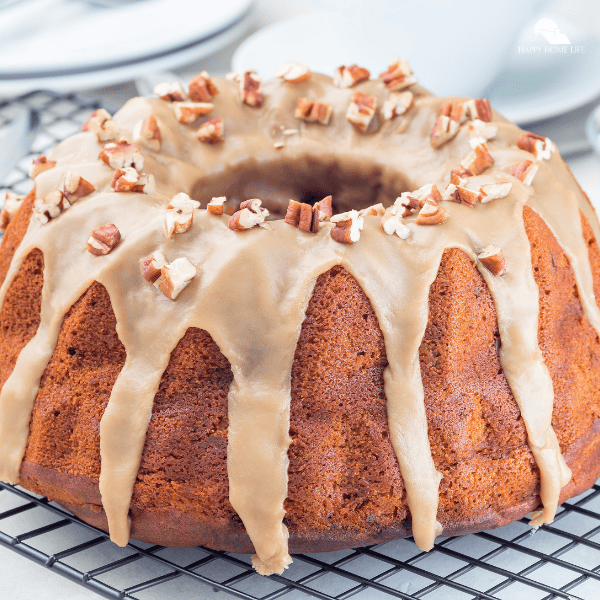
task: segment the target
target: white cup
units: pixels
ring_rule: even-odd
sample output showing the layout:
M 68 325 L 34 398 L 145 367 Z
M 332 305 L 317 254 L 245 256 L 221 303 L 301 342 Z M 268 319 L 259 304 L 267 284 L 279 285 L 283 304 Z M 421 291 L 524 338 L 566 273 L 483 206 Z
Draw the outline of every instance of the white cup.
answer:
M 543 0 L 423 0 L 412 2 L 392 0 L 318 0 L 317 5 L 324 9 L 332 32 L 343 47 L 341 51 L 346 57 L 345 64 L 356 63 L 369 69 L 375 76 L 385 69 L 389 61 L 399 55 L 405 56 L 421 84 L 439 96 L 454 95 L 479 96 L 499 73 L 521 29 L 544 4 Z

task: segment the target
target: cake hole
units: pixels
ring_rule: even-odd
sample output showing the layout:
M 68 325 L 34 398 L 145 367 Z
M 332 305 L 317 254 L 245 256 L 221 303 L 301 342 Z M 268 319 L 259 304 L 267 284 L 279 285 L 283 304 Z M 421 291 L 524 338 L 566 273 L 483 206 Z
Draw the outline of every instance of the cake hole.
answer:
M 210 174 L 196 182 L 192 195 L 204 208 L 213 197 L 225 196 L 227 200 L 226 213 L 233 213 L 245 199 L 260 198 L 271 214 L 271 219 L 283 219 L 290 199 L 313 205 L 328 195 L 332 195 L 334 214 L 354 209 L 361 209 L 379 203 L 389 206 L 404 191 L 414 189 L 401 174 L 391 168 L 363 158 L 359 160 L 354 156 L 327 157 L 327 152 L 323 152 L 324 158 L 297 154 L 290 158 L 261 163 L 258 159 L 249 159 L 236 165 L 225 165 L 218 173 Z

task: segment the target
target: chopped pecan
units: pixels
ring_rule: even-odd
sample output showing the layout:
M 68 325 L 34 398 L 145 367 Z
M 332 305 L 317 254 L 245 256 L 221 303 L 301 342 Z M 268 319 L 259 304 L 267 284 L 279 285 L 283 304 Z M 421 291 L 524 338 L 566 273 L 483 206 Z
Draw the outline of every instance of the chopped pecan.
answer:
M 67 171 L 64 177 L 63 191 L 64 195 L 71 204 L 75 203 L 79 199 L 88 195 L 95 191 L 95 187 L 89 182 L 78 175 L 75 174 L 71 171 Z
M 412 105 L 415 97 L 411 91 L 404 91 L 402 92 L 392 92 L 389 98 L 383 103 L 382 111 L 384 119 L 390 120 L 405 113 Z
M 192 101 L 198 103 L 204 103 L 208 102 L 220 92 L 212 80 L 210 76 L 206 71 L 203 71 L 191 79 L 189 83 L 189 96 Z
M 298 202 L 290 199 L 284 221 L 287 223 L 305 231 L 315 233 L 318 231 L 318 219 L 316 222 L 316 230 L 313 226 L 313 220 L 314 214 L 313 207 L 309 204 Z
M 94 132 L 99 142 L 100 141 L 108 141 L 116 138 L 119 134 L 119 129 L 109 113 L 104 109 L 101 108 L 93 112 L 85 123 L 83 123 L 81 130 Z
M 182 233 L 188 231 L 192 224 L 193 220 L 193 211 L 200 207 L 200 202 L 191 199 L 189 195 L 182 192 L 173 197 L 167 206 L 167 212 L 166 223 L 167 235 L 171 238 L 174 233 Z
M 161 270 L 161 282 L 159 288 L 164 295 L 171 300 L 175 300 L 178 296 L 189 284 L 192 279 L 196 276 L 197 272 L 195 267 L 187 258 L 182 257 L 169 264 L 165 264 Z
M 440 115 L 437 119 L 430 134 L 430 142 L 432 147 L 436 149 L 440 147 L 447 142 L 454 138 L 458 132 L 459 128 L 459 124 L 448 116 L 444 115 Z
M 470 138 L 469 143 L 472 148 L 494 138 L 498 132 L 498 127 L 494 125 L 491 125 L 479 119 L 475 119 L 468 124 L 468 134 Z
M 106 164 L 115 169 L 121 169 L 131 167 L 138 171 L 143 170 L 144 161 L 138 146 L 134 144 L 130 144 L 125 140 L 121 140 L 117 143 L 110 143 L 105 145 L 99 154 L 99 158 Z
M 17 211 L 20 207 L 25 196 L 20 196 L 7 190 L 4 204 L 0 213 L 0 230 L 5 230 Z
M 404 57 L 399 57 L 390 63 L 387 71 L 380 74 L 380 77 L 388 88 L 392 90 L 399 90 L 404 89 L 416 83 L 417 82 L 408 63 Z
M 381 219 L 381 226 L 385 233 L 389 235 L 395 234 L 402 239 L 407 239 L 411 232 L 410 228 L 402 221 L 402 215 L 400 214 L 397 206 L 393 205 L 386 209 Z
M 467 120 L 467 114 L 465 108 L 465 103 L 460 101 L 447 101 L 443 102 L 440 108 L 440 116 L 446 116 L 460 125 Z
M 331 238 L 340 243 L 354 243 L 359 241 L 364 224 L 364 220 L 355 209 L 350 211 L 332 216 L 330 221 L 336 225 L 330 231 Z
M 487 144 L 479 144 L 461 161 L 460 165 L 464 170 L 469 172 L 473 175 L 479 175 L 494 164 L 494 160 L 490 154 L 486 145 Z
M 482 195 L 481 202 L 486 203 L 496 199 L 500 199 L 506 197 L 510 193 L 512 186 L 512 182 L 496 182 L 498 183 L 485 184 L 480 187 L 480 192 Z
M 539 159 L 546 160 L 550 159 L 551 155 L 555 151 L 556 147 L 554 143 L 550 139 L 531 132 L 525 132 L 518 137 L 517 146 L 521 149 L 531 152 Z
M 240 209 L 233 214 L 229 220 L 228 227 L 234 231 L 245 231 L 264 224 L 264 222 L 269 213 L 267 209 L 261 208 L 262 201 L 259 199 L 251 199 L 241 203 Z
M 382 203 L 379 203 L 368 207 L 364 209 L 359 210 L 359 215 L 363 217 L 366 216 L 383 216 L 386 210 Z
M 187 94 L 180 82 L 163 82 L 154 87 L 154 93 L 160 98 L 165 101 L 172 102 L 182 102 L 188 99 Z
M 161 269 L 167 263 L 163 253 L 157 250 L 150 254 L 142 261 L 141 268 L 143 277 L 150 283 L 154 283 L 161 275 Z
M 539 167 L 538 165 L 528 160 L 524 160 L 507 167 L 506 171 L 511 175 L 522 181 L 526 185 L 531 185 Z
M 342 65 L 335 70 L 333 81 L 334 85 L 341 88 L 349 88 L 362 81 L 369 79 L 370 73 L 367 69 L 359 67 L 355 64 L 354 64 L 347 67 Z
M 46 224 L 51 220 L 59 216 L 64 211 L 70 207 L 70 204 L 64 196 L 63 191 L 57 190 L 47 194 L 42 198 L 36 199 L 34 203 L 34 213 L 42 225 Z
M 120 230 L 112 223 L 97 228 L 92 231 L 92 234 L 87 243 L 87 248 L 90 253 L 97 256 L 106 255 L 110 253 L 119 242 L 121 238 Z
M 224 137 L 224 121 L 222 117 L 217 117 L 204 122 L 200 126 L 196 133 L 196 136 L 198 140 L 204 143 L 214 144 L 223 141 Z
M 479 253 L 477 254 L 477 258 L 486 269 L 494 276 L 502 276 L 506 273 L 505 260 L 503 254 L 502 249 L 494 244 L 490 244 Z
M 142 193 L 155 196 L 156 190 L 155 180 L 152 174 L 140 174 L 134 169 L 130 167 L 126 167 L 121 169 L 116 169 L 111 182 L 111 187 L 117 192 L 131 192 Z
M 178 102 L 173 104 L 174 113 L 177 119 L 180 123 L 189 124 L 194 123 L 197 119 L 210 113 L 214 109 L 214 104 L 203 102 Z
M 324 221 L 330 220 L 333 214 L 332 197 L 330 194 L 321 200 L 314 204 L 314 209 L 318 212 L 319 220 Z
M 29 175 L 33 180 L 38 175 L 44 171 L 48 170 L 56 166 L 56 161 L 51 161 L 47 159 L 45 155 L 41 155 L 33 160 L 32 164 L 29 170 Z
M 234 73 L 232 78 L 239 82 L 239 91 L 242 102 L 247 105 L 253 107 L 258 107 L 262 106 L 263 99 L 262 94 L 262 78 L 255 72 L 251 70 L 247 70 L 239 73 Z
M 310 69 L 305 65 L 298 63 L 295 61 L 287 61 L 280 66 L 275 72 L 274 76 L 277 78 L 281 78 L 290 83 L 299 83 L 308 80 L 311 76 Z
M 324 125 L 328 125 L 330 121 L 333 111 L 332 107 L 328 104 L 314 101 L 307 98 L 299 98 L 296 109 L 294 114 L 295 118 L 310 122 L 317 122 Z
M 361 132 L 366 132 L 375 114 L 376 106 L 377 101 L 375 97 L 370 95 L 365 94 L 359 91 L 353 93 L 352 99 L 347 111 L 346 116 L 347 120 L 355 126 Z
M 396 207 L 405 209 L 401 217 L 409 216 L 412 212 L 414 210 L 422 208 L 428 199 L 437 204 L 443 199 L 435 184 L 426 184 L 417 190 L 410 192 L 405 192 L 393 202 Z
M 207 206 L 207 210 L 212 214 L 219 216 L 223 214 L 224 210 L 224 204 L 226 201 L 226 197 L 213 197 Z
M 132 134 L 133 142 L 156 152 L 160 150 L 162 140 L 156 117 L 153 115 L 139 121 L 134 128 Z
M 445 207 L 438 205 L 436 201 L 431 198 L 427 198 L 424 203 L 417 217 L 416 222 L 417 225 L 435 225 L 445 223 L 449 217 L 449 212 Z
M 492 113 L 489 101 L 489 99 L 474 99 L 468 100 L 463 104 L 470 120 L 474 120 L 477 119 L 481 121 L 488 122 L 492 121 Z
M 482 193 L 468 189 L 465 187 L 450 183 L 447 187 L 443 196 L 443 200 L 447 200 L 452 201 L 474 208 L 477 203 L 482 199 Z

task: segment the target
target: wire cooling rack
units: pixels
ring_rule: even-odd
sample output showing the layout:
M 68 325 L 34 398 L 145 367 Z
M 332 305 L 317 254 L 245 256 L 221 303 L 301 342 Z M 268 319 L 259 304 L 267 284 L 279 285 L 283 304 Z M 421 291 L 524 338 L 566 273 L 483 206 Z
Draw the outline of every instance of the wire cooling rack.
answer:
M 119 548 L 110 542 L 106 533 L 84 523 L 54 503 L 16 487 L 0 482 L 0 544 L 106 598 L 152 600 L 213 598 L 255 600 L 301 600 L 311 597 L 323 600 L 420 599 L 435 600 L 474 599 L 531 600 L 597 600 L 600 596 L 600 485 L 562 505 L 552 525 L 543 527 L 534 534 L 526 519 L 492 531 L 455 538 L 440 539 L 429 553 L 420 552 L 411 539 L 339 552 L 298 555 L 282 576 L 261 577 L 252 570 L 249 555 L 239 555 L 202 548 L 172 549 L 132 541 L 126 548 Z M 41 126 L 30 152 L 0 184 L 0 188 L 22 194 L 29 192 L 31 184 L 27 174 L 32 158 L 48 151 L 61 140 L 79 130 L 82 123 L 97 106 L 74 95 L 60 95 L 48 92 L 37 92 L 9 101 L 0 101 L 0 133 L 24 106 L 39 111 Z

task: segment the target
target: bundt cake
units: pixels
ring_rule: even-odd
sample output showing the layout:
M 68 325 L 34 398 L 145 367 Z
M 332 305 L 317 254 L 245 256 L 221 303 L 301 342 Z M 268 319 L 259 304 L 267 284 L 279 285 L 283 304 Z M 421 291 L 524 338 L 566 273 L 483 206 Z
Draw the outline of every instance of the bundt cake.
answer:
M 11 197 L 0 219 L 6 228 L 0 251 L 0 478 L 52 498 L 123 546 L 130 537 L 167 546 L 203 545 L 228 551 L 254 552 L 253 565 L 262 574 L 281 573 L 293 553 L 348 548 L 412 535 L 421 549 L 431 549 L 436 536 L 472 532 L 507 524 L 533 510 L 532 526 L 550 523 L 560 502 L 587 489 L 600 474 L 600 317 L 594 294 L 600 294 L 599 226 L 592 207 L 549 139 L 519 129 L 493 111 L 486 99 L 436 98 L 419 86 L 405 59 L 397 59 L 376 79 L 359 66 L 339 67 L 333 79 L 290 61 L 266 84 L 251 70 L 216 80 L 203 71 L 188 86 L 161 84 L 154 98 L 134 98 L 113 116 L 97 110 L 79 132 L 31 165 L 36 188 L 24 199 Z

